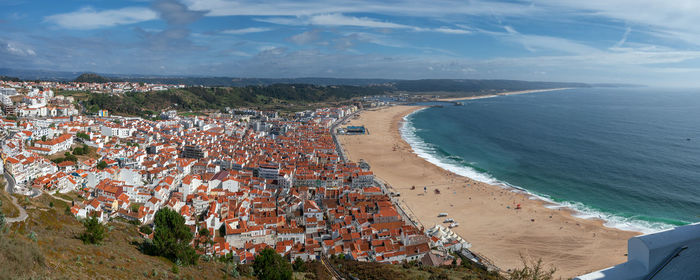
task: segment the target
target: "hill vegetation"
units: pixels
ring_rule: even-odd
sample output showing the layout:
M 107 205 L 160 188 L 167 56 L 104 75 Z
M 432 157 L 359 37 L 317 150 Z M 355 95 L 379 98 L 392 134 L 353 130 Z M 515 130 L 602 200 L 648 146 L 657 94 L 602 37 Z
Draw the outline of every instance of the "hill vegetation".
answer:
M 78 76 L 78 77 L 74 79 L 74 82 L 91 83 L 105 83 L 115 81 L 112 79 L 108 78 L 92 73 L 85 73 Z
M 2 81 L 6 81 L 19 82 L 20 80 L 20 79 L 16 77 L 12 77 L 1 75 L 0 76 L 0 80 Z
M 178 110 L 192 110 L 221 109 L 227 107 L 262 107 L 276 109 L 282 109 L 293 104 L 305 104 L 317 102 L 333 102 L 361 96 L 384 94 L 383 88 L 374 87 L 338 86 L 319 86 L 304 84 L 297 84 L 289 85 L 279 84 L 267 86 L 252 86 L 237 88 L 221 88 L 193 87 L 150 92 L 131 92 L 120 95 L 114 95 L 95 93 L 89 95 L 83 104 L 89 111 L 94 112 L 101 109 L 105 109 L 115 113 L 133 115 L 146 115 L 163 110 L 173 109 Z

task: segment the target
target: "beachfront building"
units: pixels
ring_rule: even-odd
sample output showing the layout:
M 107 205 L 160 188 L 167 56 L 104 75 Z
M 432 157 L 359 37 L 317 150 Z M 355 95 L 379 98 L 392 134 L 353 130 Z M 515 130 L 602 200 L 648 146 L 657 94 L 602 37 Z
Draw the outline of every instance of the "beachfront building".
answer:
M 364 126 L 348 126 L 346 129 L 346 133 L 349 134 L 365 134 L 366 132 L 366 130 Z
M 700 222 L 651 234 L 634 237 L 628 240 L 628 261 L 612 267 L 574 278 L 580 280 L 666 280 L 700 279 Z

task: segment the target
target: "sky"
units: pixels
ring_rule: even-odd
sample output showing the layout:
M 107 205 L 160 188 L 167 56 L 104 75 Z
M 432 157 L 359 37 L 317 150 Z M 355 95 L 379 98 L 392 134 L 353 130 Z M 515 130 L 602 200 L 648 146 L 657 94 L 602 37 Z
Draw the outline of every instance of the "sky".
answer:
M 251 77 L 274 78 L 315 77 L 412 79 L 437 78 L 478 79 L 518 79 L 522 80 L 621 83 L 670 86 L 700 87 L 700 0 L 535 0 L 531 1 L 439 0 L 421 1 L 311 0 L 299 1 L 239 0 L 157 0 L 153 1 L 75 0 L 0 0 L 0 68 L 130 74 Z

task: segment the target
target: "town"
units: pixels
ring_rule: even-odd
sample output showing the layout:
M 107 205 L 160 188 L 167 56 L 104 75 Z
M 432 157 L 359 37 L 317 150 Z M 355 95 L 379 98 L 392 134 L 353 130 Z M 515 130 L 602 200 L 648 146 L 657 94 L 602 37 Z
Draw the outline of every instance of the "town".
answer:
M 180 213 L 196 239 L 203 238 L 213 241 L 197 245 L 198 254 L 212 256 L 232 256 L 241 264 L 251 263 L 265 247 L 292 259 L 312 260 L 339 254 L 351 260 L 390 263 L 413 261 L 436 266 L 462 261 L 451 254 L 458 252 L 477 262 L 482 261 L 468 250 L 471 245 L 445 227 L 423 228 L 407 215 L 388 188 L 375 177 L 366 163 L 347 161 L 333 134 L 337 131 L 364 134 L 364 128 L 339 126 L 361 110 L 382 105 L 382 102 L 362 102 L 352 105 L 303 111 L 283 118 L 277 112 L 238 108 L 208 116 L 181 116 L 175 111 L 163 111 L 157 121 L 134 117 L 112 116 L 104 109 L 93 115 L 84 115 L 71 96 L 54 95 L 55 88 L 123 89 L 126 85 L 100 84 L 84 85 L 35 82 L 2 82 L 0 92 L 3 104 L 2 156 L 8 191 L 32 198 L 44 194 L 71 202 L 70 212 L 78 219 L 93 217 L 105 224 L 117 219 L 153 227 L 154 216 L 159 209 L 168 208 Z M 176 85 L 158 85 L 147 89 L 180 87 Z M 152 238 L 152 233 L 141 233 L 147 238 Z

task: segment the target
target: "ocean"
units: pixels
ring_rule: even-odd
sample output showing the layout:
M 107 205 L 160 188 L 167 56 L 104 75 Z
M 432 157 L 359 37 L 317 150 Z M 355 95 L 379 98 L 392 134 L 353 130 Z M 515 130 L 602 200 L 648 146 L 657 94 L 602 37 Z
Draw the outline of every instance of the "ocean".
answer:
M 552 202 L 551 207 L 567 207 L 576 210 L 579 217 L 604 219 L 606 226 L 648 233 L 700 221 L 700 90 L 691 90 L 640 88 L 583 88 L 504 96 L 463 101 L 464 106 L 447 105 L 423 109 L 406 116 L 401 131 L 402 136 L 419 156 L 447 170 L 480 181 L 528 192 L 535 198 Z

